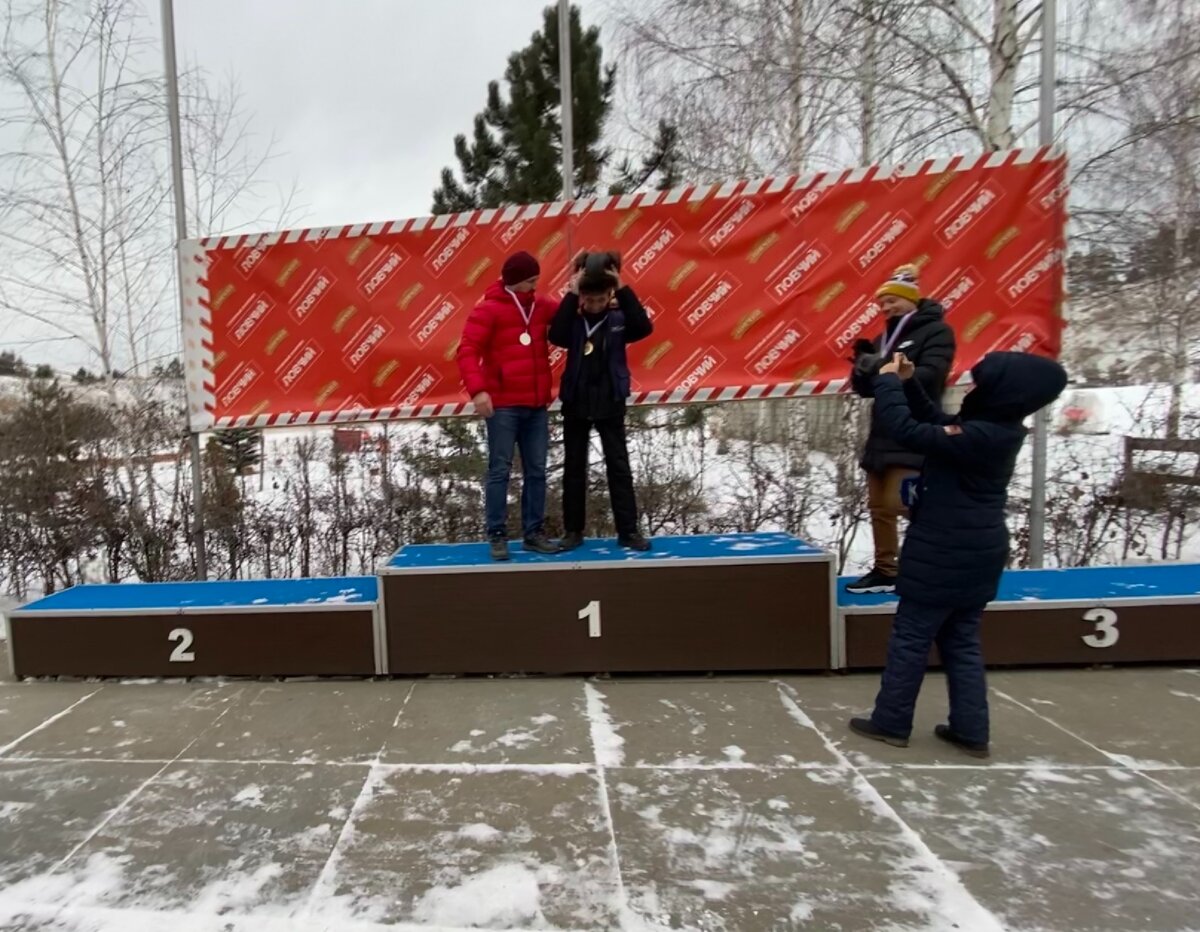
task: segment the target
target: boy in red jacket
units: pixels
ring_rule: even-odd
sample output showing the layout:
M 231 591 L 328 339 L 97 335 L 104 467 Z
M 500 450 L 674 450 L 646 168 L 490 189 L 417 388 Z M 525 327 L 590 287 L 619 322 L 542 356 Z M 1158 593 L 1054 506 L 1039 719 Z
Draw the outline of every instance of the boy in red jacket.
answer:
M 467 319 L 456 356 L 462 380 L 478 414 L 486 418 L 489 458 L 485 489 L 486 530 L 493 560 L 509 560 L 507 518 L 508 487 L 514 448 L 520 449 L 523 474 L 521 509 L 524 549 L 540 553 L 555 553 L 559 549 L 544 534 L 548 424 L 548 408 L 553 396 L 547 330 L 557 307 L 550 299 L 534 294 L 541 270 L 536 258 L 524 251 L 512 255 L 503 264 L 501 280 L 492 284 Z

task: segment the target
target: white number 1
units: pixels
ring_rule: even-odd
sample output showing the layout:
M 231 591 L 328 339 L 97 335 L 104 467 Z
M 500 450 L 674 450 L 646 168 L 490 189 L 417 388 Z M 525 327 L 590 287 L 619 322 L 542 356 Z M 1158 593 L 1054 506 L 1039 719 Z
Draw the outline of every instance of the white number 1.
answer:
M 195 662 L 195 653 L 189 650 L 193 643 L 193 636 L 191 630 L 184 628 L 172 629 L 168 636 L 170 642 L 179 641 L 178 645 L 169 657 L 170 662 Z
M 601 610 L 599 601 L 592 601 L 583 609 L 579 611 L 578 616 L 579 620 L 587 620 L 589 624 L 589 637 L 593 638 L 597 638 L 601 637 Z
M 1117 627 L 1118 614 L 1110 609 L 1096 608 L 1085 613 L 1084 620 L 1094 623 L 1095 627 L 1095 633 L 1082 636 L 1083 642 L 1088 646 L 1094 648 L 1107 648 L 1116 644 L 1119 638 L 1119 631 Z

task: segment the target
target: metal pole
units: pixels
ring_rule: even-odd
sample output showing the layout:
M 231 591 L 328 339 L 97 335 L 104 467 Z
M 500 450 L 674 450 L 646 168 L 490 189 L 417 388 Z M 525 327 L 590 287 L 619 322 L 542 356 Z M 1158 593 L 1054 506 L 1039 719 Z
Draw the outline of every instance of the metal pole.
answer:
M 1032 480 L 1029 531 L 1029 559 L 1031 567 L 1040 568 L 1044 566 L 1046 503 L 1046 491 L 1048 464 L 1047 454 L 1049 417 L 1048 409 L 1043 409 L 1034 416 L 1032 459 Z M 1042 0 L 1042 44 L 1039 107 L 1039 146 L 1053 145 L 1055 133 L 1056 39 L 1057 25 L 1056 0 Z
M 173 8 L 173 0 L 161 0 L 161 11 L 169 128 L 171 149 L 176 241 L 175 246 L 181 317 L 183 312 L 183 271 L 181 260 L 180 245 L 187 237 L 178 85 Z M 207 558 L 205 541 L 203 497 L 203 467 L 199 433 L 192 431 L 190 435 L 194 515 L 193 532 L 196 555 L 197 577 L 202 580 L 207 578 Z
M 569 0 L 559 0 L 558 9 L 558 34 L 560 50 L 559 62 L 560 72 L 562 146 L 563 199 L 568 201 L 574 198 L 573 170 L 573 100 L 571 58 L 571 14 Z

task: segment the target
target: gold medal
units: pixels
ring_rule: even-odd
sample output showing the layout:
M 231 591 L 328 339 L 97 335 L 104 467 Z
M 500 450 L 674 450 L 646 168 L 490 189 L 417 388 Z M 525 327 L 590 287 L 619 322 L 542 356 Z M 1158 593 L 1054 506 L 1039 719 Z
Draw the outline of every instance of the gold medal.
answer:
M 583 352 L 585 356 L 592 354 L 594 350 L 594 346 L 591 340 L 585 342 L 583 349 Z
M 528 346 L 532 344 L 532 338 L 529 332 L 523 332 L 519 338 L 520 344 L 524 346 Z

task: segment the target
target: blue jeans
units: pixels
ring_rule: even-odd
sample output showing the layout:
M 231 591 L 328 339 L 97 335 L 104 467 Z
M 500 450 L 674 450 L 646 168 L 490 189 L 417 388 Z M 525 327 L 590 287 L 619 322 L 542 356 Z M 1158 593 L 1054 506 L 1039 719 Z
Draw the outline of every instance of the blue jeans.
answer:
M 969 742 L 987 743 L 989 739 L 989 718 L 984 665 L 980 637 L 983 607 L 965 609 L 924 605 L 901 599 L 892 627 L 886 664 L 871 720 L 880 730 L 906 738 L 911 732 L 915 705 L 923 680 L 932 643 L 937 643 L 947 681 L 950 711 L 948 724 L 956 735 Z
M 546 465 L 549 441 L 547 408 L 509 407 L 498 409 L 486 420 L 489 454 L 485 493 L 486 530 L 489 538 L 507 537 L 507 509 L 508 487 L 515 447 L 520 450 L 523 473 L 521 508 L 524 538 L 543 532 L 546 490 Z

